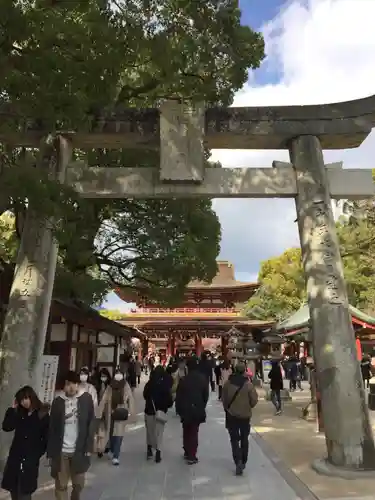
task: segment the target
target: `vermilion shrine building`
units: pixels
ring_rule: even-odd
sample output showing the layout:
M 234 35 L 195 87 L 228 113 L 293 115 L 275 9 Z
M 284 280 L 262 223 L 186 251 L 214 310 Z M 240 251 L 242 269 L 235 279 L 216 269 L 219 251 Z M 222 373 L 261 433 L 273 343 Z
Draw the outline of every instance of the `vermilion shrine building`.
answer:
M 242 316 L 238 309 L 238 304 L 246 302 L 255 292 L 258 288 L 258 283 L 242 282 L 235 280 L 234 266 L 229 261 L 218 261 L 218 274 L 210 284 L 195 281 L 188 285 L 182 302 L 179 307 L 171 309 L 148 304 L 146 298 L 141 296 L 135 290 L 120 289 L 116 290 L 117 295 L 126 302 L 136 303 L 137 307 L 128 314 L 125 314 L 119 322 L 126 326 L 134 328 L 142 341 L 142 351 L 145 355 L 148 351 L 151 343 L 155 345 L 156 350 L 165 355 L 173 355 L 177 351 L 195 351 L 199 355 L 203 349 L 208 348 L 209 339 L 217 339 L 216 344 L 221 344 L 221 351 L 223 355 L 227 354 L 229 337 L 235 332 L 249 334 L 255 328 L 263 330 L 272 326 L 273 322 L 250 320 Z

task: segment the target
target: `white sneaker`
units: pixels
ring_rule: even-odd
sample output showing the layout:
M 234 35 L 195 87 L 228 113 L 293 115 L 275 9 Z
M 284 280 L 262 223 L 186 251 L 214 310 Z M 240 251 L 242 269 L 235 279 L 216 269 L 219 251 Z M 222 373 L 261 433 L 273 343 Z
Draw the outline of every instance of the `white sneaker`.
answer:
M 118 466 L 120 462 L 119 463 L 119 459 L 115 458 L 112 459 L 112 463 L 114 466 Z

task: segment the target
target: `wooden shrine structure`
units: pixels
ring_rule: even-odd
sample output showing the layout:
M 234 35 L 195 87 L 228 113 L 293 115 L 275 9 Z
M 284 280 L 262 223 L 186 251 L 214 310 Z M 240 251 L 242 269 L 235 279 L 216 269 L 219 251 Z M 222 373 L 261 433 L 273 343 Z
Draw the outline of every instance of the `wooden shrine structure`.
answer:
M 237 304 L 242 303 L 249 299 L 258 288 L 258 283 L 242 282 L 235 280 L 234 265 L 227 261 L 219 261 L 217 274 L 211 283 L 192 282 L 188 285 L 182 302 L 179 307 L 170 309 L 148 304 L 146 297 L 141 296 L 135 291 L 127 289 L 117 289 L 116 293 L 123 300 L 127 302 L 135 302 L 138 307 L 127 314 L 120 321 L 123 325 L 134 328 L 142 340 L 142 353 L 147 354 L 151 343 L 155 345 L 157 351 L 165 355 L 174 355 L 178 351 L 194 351 L 199 355 L 207 346 L 205 339 L 217 339 L 217 343 L 221 344 L 221 353 L 226 357 L 228 348 L 228 341 L 233 331 L 250 334 L 254 328 L 262 330 L 270 327 L 274 322 L 258 321 L 251 320 L 240 315 Z
M 276 325 L 275 332 L 282 334 L 285 339 L 293 342 L 287 350 L 290 355 L 301 353 L 300 345 L 304 345 L 304 355 L 312 356 L 312 346 L 311 323 L 308 305 L 304 304 L 294 313 L 283 321 Z M 372 354 L 375 350 L 375 318 L 363 312 L 349 304 L 349 310 L 352 322 L 356 343 L 357 358 L 360 360 L 364 352 Z

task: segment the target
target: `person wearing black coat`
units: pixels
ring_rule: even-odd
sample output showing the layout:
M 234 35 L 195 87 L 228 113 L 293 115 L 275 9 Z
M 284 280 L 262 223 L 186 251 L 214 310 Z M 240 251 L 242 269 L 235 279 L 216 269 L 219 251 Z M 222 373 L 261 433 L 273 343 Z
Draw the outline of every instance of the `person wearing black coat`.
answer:
M 213 366 L 212 362 L 208 358 L 206 354 L 207 353 L 202 353 L 201 358 L 199 362 L 199 371 L 204 375 L 206 379 L 208 384 L 212 387 L 213 385 Z
M 177 390 L 176 397 L 176 411 L 181 419 L 183 430 L 183 441 L 184 457 L 190 465 L 198 462 L 197 456 L 199 428 L 200 424 L 206 422 L 206 408 L 209 396 L 209 388 L 207 378 L 199 371 L 199 367 L 196 359 L 192 358 L 187 361 L 187 367 L 188 371 L 187 375 L 180 380 Z
M 161 448 L 164 430 L 166 422 L 166 416 L 164 422 L 158 417 L 158 412 L 162 412 L 166 414 L 173 404 L 173 400 L 171 391 L 170 376 L 160 364 L 151 372 L 149 380 L 144 387 L 143 396 L 145 400 L 145 420 L 147 447 L 147 459 L 153 458 L 153 448 L 155 451 L 155 463 L 161 463 Z
M 274 405 L 276 409 L 276 415 L 280 415 L 282 410 L 281 397 L 281 391 L 283 388 L 283 378 L 280 363 L 277 361 L 272 362 L 272 367 L 269 373 L 268 377 L 270 380 L 271 400 Z
M 5 468 L 2 480 L 1 487 L 5 490 L 10 492 L 12 500 L 31 500 L 31 496 L 37 489 L 38 484 L 39 466 L 40 459 L 46 451 L 47 446 L 49 422 L 48 407 L 42 404 L 33 389 L 29 386 L 25 386 L 16 393 L 13 407 L 9 408 L 6 413 L 2 425 L 3 432 L 14 432 L 14 435 Z

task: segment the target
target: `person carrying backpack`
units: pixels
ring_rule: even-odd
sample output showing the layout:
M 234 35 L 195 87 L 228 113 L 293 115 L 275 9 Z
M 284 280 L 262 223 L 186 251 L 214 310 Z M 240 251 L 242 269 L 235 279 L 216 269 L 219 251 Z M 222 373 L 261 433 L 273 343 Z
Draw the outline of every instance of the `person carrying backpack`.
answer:
M 222 401 L 226 416 L 226 427 L 229 434 L 233 458 L 236 468 L 236 475 L 242 475 L 248 459 L 249 444 L 249 440 L 252 412 L 258 401 L 258 395 L 252 383 L 245 372 L 246 368 L 244 364 L 238 363 L 235 367 L 235 371 L 229 378 L 223 387 L 222 396 Z

